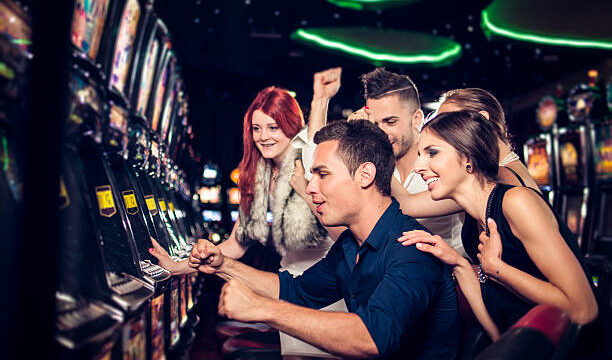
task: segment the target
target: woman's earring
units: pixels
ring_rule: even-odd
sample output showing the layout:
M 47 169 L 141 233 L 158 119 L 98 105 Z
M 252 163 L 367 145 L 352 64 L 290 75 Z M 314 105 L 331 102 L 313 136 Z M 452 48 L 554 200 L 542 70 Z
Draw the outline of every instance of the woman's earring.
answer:
M 468 164 L 467 163 L 466 168 L 467 173 L 471 174 L 472 172 L 472 168 L 470 164 Z

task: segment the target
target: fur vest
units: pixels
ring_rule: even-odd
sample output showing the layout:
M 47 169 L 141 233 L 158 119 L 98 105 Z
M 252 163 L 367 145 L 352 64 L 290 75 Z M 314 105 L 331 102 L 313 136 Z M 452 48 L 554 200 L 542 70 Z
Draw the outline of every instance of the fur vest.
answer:
M 240 207 L 239 215 L 240 223 L 236 230 L 235 236 L 239 243 L 245 246 L 249 245 L 251 241 L 257 241 L 265 245 L 270 238 L 279 255 L 284 256 L 288 251 L 316 247 L 320 240 L 327 238 L 327 232 L 320 224 L 304 200 L 294 191 L 289 182 L 295 160 L 299 158 L 301 153 L 300 149 L 291 149 L 287 154 L 281 165 L 270 209 L 273 215 L 272 232 L 270 237 L 270 228 L 267 222 L 266 216 L 269 206 L 269 192 L 271 172 L 271 166 L 263 158 L 258 162 L 254 186 L 254 196 L 248 216 Z

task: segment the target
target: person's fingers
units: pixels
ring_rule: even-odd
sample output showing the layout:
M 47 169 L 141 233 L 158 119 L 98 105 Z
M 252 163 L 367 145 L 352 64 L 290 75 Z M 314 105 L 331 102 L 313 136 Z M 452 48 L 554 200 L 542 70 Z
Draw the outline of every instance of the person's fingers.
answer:
M 481 242 L 477 247 L 479 252 L 482 252 L 483 247 L 483 243 Z
M 489 229 L 489 233 L 492 234 L 498 235 L 498 232 L 497 225 L 493 219 L 488 217 L 487 222 Z

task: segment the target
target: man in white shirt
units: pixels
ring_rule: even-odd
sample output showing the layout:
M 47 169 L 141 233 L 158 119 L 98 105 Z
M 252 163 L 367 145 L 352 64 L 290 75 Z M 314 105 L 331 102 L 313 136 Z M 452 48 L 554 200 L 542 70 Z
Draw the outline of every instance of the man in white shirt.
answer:
M 364 96 L 366 100 L 365 112 L 369 120 L 375 123 L 387 134 L 392 145 L 396 161 L 396 167 L 393 178 L 410 194 L 416 194 L 427 190 L 427 186 L 419 174 L 414 172 L 414 165 L 418 152 L 417 144 L 419 130 L 424 117 L 419 98 L 417 87 L 408 76 L 396 74 L 381 68 L 377 68 L 361 77 L 364 87 Z M 439 235 L 451 246 L 464 256 L 467 257 L 461 241 L 461 230 L 463 222 L 463 213 L 452 215 L 418 219 L 419 222 L 435 234 Z M 402 209 L 406 213 L 410 214 L 410 210 Z M 391 188 L 396 189 L 396 185 Z

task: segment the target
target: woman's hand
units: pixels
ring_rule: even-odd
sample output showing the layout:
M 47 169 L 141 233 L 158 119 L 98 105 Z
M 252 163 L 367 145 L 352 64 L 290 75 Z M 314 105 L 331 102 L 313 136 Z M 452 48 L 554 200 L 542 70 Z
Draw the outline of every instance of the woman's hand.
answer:
M 293 170 L 290 176 L 289 182 L 295 192 L 307 202 L 311 201 L 309 196 L 307 195 L 306 188 L 308 184 L 307 180 L 305 178 L 305 170 L 300 159 L 296 159 Z
M 159 265 L 171 272 L 175 269 L 177 263 L 171 259 L 169 255 L 163 247 L 152 237 L 150 237 L 153 247 L 148 249 L 149 253 L 158 259 Z
M 341 81 L 341 76 L 342 68 L 338 67 L 319 72 L 314 74 L 313 89 L 313 98 L 325 99 L 329 100 L 337 93 L 340 87 Z
M 484 231 L 479 236 L 480 243 L 478 246 L 479 253 L 477 256 L 482 266 L 483 271 L 490 276 L 496 277 L 499 273 L 499 266 L 502 261 L 501 259 L 502 251 L 502 245 L 500 236 L 498 232 L 496 224 L 493 219 L 489 218 L 487 221 L 490 235 L 488 237 Z
M 414 231 L 403 232 L 403 235 L 398 240 L 404 246 L 409 246 L 415 244 L 417 248 L 421 251 L 430 253 L 446 264 L 453 266 L 460 265 L 464 258 L 455 250 L 446 243 L 440 236 L 431 234 L 422 230 L 412 230 Z
M 348 116 L 347 121 L 360 120 L 369 120 L 368 114 L 366 113 L 365 108 L 366 107 L 363 107 L 358 110 L 352 113 Z

